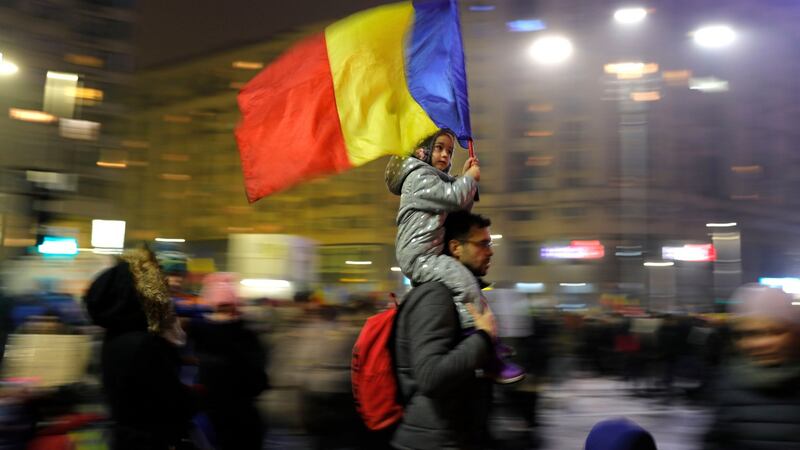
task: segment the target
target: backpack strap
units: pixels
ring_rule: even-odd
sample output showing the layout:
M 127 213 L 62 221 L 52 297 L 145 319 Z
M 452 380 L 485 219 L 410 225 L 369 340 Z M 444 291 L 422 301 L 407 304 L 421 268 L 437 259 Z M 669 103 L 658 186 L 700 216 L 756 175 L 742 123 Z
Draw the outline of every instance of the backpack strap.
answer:
M 400 315 L 404 309 L 404 305 L 406 305 L 409 296 L 406 294 L 404 297 L 402 302 L 398 303 L 396 296 L 393 296 L 397 310 L 388 343 L 393 373 L 397 381 L 396 398 L 397 403 L 402 406 L 405 407 L 413 395 L 416 390 L 415 386 L 408 395 L 403 395 L 403 387 L 401 383 L 397 366 L 396 349 L 396 340 L 397 330 L 399 323 Z

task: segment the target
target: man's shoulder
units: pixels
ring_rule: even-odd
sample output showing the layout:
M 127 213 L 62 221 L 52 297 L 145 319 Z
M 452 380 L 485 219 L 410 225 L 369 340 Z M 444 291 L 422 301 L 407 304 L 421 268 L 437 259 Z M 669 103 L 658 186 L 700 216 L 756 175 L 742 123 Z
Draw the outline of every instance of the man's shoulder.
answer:
M 424 303 L 444 303 L 442 304 L 452 303 L 453 293 L 443 283 L 436 281 L 430 281 L 415 287 L 408 293 L 404 302 L 409 307 L 418 303 L 424 298 Z

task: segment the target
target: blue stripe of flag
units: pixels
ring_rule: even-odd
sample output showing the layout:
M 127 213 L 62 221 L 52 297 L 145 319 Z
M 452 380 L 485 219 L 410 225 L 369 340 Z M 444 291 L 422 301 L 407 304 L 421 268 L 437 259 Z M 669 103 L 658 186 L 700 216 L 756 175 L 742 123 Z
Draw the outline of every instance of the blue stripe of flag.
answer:
M 422 107 L 437 126 L 441 128 L 449 128 L 454 130 L 463 148 L 467 146 L 467 140 L 472 137 L 463 46 L 457 0 L 414 0 L 413 4 L 415 13 L 412 35 L 405 52 L 407 85 L 412 96 Z

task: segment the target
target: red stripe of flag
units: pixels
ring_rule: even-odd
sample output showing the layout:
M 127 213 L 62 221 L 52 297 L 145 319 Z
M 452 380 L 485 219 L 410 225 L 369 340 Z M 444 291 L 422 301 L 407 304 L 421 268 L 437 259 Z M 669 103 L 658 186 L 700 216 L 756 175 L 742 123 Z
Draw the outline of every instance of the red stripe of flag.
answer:
M 338 114 L 324 34 L 320 33 L 299 43 L 266 68 L 246 85 L 239 94 L 238 100 L 243 119 L 235 132 L 242 163 L 248 200 L 252 202 L 304 180 L 328 173 L 340 172 L 350 168 Z

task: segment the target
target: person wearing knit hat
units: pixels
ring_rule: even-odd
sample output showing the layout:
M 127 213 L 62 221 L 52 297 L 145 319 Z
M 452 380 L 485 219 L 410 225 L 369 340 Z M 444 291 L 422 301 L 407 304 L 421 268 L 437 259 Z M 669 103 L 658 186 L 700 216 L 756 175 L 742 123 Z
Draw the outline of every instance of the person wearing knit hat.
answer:
M 156 251 L 157 259 L 163 273 L 165 274 L 171 294 L 174 295 L 181 292 L 183 288 L 183 283 L 187 273 L 187 256 L 183 251 L 163 249 Z
M 185 336 L 176 317 L 167 290 L 166 282 L 153 253 L 144 248 L 125 252 L 117 264 L 99 275 L 92 283 L 84 298 L 85 307 L 93 323 L 105 329 L 101 358 L 102 382 L 109 403 L 111 416 L 115 423 L 112 432 L 112 448 L 116 450 L 137 449 L 166 450 L 181 445 L 187 438 L 191 418 L 197 409 L 195 396 L 189 387 L 181 383 L 178 377 L 179 360 L 177 347 L 185 342 Z
M 583 450 L 657 450 L 655 442 L 651 434 L 646 430 L 634 422 L 626 418 L 620 418 L 601 421 L 594 426 L 588 436 Z
M 201 293 L 202 300 L 213 308 L 211 312 L 191 321 L 189 331 L 198 361 L 198 382 L 206 388 L 207 413 L 214 430 L 213 442 L 218 449 L 252 450 L 261 449 L 265 428 L 255 403 L 256 397 L 269 386 L 266 372 L 267 356 L 258 335 L 247 326 L 239 310 L 241 302 L 237 292 L 238 280 L 233 273 L 211 273 L 204 278 Z
M 715 406 L 715 418 L 705 437 L 704 449 L 711 450 L 800 450 L 800 306 L 795 305 L 792 296 L 778 289 L 755 284 L 747 284 L 738 289 L 732 297 L 733 328 L 736 348 L 739 354 L 724 370 L 714 396 Z

